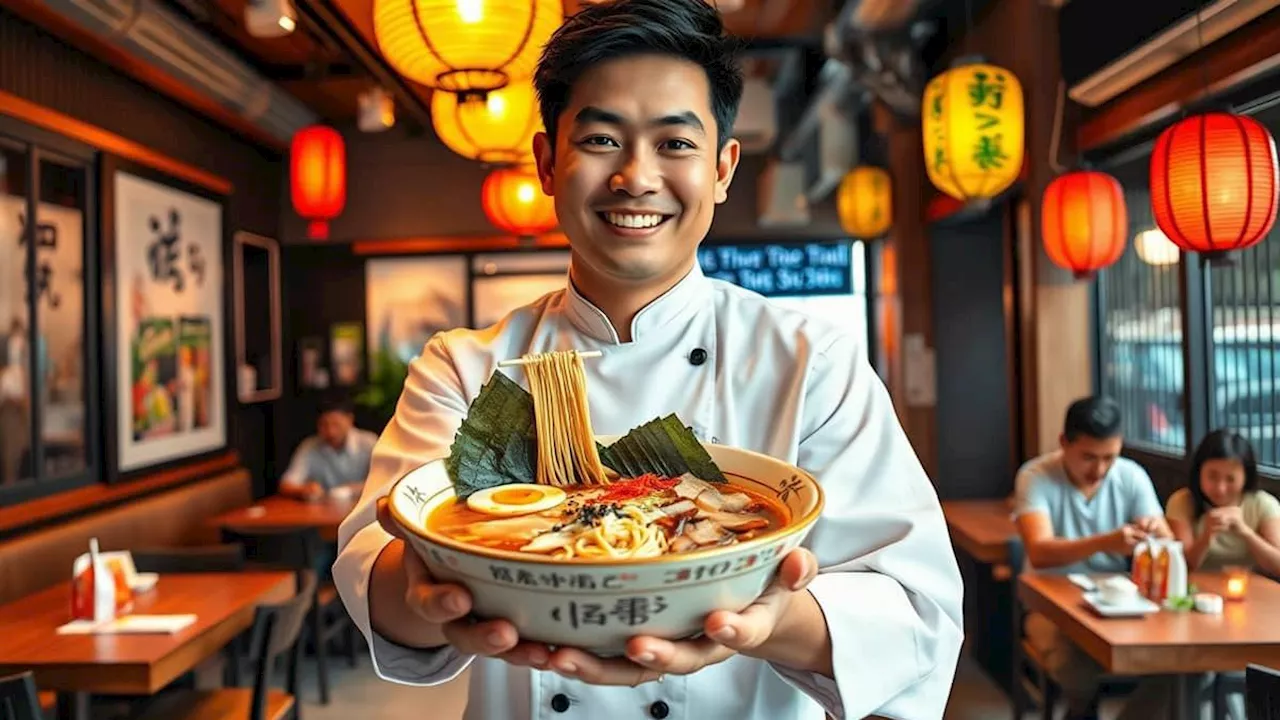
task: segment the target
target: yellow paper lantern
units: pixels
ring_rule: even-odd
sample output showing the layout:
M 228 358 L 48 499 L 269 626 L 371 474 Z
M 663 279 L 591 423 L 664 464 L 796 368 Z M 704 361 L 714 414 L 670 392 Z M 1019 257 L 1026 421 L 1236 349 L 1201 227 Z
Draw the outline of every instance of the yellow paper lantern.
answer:
M 837 191 L 837 211 L 843 229 L 853 237 L 866 240 L 877 238 L 887 232 L 892 224 L 892 199 L 891 182 L 888 174 L 883 168 L 868 166 L 859 166 L 844 176 Z
M 461 97 L 452 93 L 434 92 L 431 101 L 432 122 L 437 136 L 450 149 L 468 159 L 497 164 L 527 164 L 533 161 L 532 141 L 535 134 L 543 128 L 532 83 L 528 81 L 518 81 L 498 90 L 492 91 L 483 99 Z
M 397 72 L 409 79 L 436 89 L 460 94 L 483 93 L 504 87 L 508 82 L 531 79 L 542 47 L 563 21 L 562 0 L 375 0 L 373 13 L 375 36 L 380 50 Z
M 955 66 L 930 81 L 925 90 L 923 102 L 923 137 L 926 167 L 929 179 L 942 192 L 963 202 L 994 197 L 1009 187 L 1020 176 L 1023 164 L 1025 123 L 1023 91 L 1016 75 L 1003 68 L 981 62 Z
M 500 168 L 490 173 L 483 183 L 481 194 L 482 207 L 489 221 L 498 228 L 516 236 L 534 236 L 548 232 L 558 225 L 554 199 L 543 192 L 536 169 L 528 166 Z

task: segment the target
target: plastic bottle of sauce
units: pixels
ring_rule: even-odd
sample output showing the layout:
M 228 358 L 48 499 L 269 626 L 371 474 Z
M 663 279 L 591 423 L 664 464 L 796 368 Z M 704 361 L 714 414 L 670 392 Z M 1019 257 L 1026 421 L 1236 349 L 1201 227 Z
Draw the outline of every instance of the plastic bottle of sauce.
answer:
M 1181 542 L 1173 541 L 1166 543 L 1164 556 L 1168 558 L 1166 579 L 1165 598 L 1178 598 L 1185 597 L 1188 592 L 1188 568 Z
M 1139 593 L 1148 598 L 1151 593 L 1153 564 L 1152 559 L 1150 545 L 1145 541 L 1138 544 L 1135 549 L 1131 579 L 1138 588 Z
M 1160 551 L 1153 564 L 1152 583 L 1152 593 L 1149 599 L 1157 603 L 1162 603 L 1168 596 L 1168 583 L 1170 571 L 1171 553 L 1164 543 L 1160 543 Z

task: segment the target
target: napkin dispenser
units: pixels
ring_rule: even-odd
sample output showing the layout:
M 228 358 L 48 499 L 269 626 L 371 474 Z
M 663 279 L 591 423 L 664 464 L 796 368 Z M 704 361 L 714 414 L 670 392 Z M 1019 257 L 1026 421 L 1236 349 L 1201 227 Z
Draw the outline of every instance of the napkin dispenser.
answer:
M 79 556 L 73 564 L 72 575 L 72 614 L 75 619 L 103 623 L 115 620 L 119 615 L 126 614 L 132 610 L 133 592 L 127 579 L 123 563 L 105 558 L 100 554 L 97 539 L 92 537 L 88 554 Z

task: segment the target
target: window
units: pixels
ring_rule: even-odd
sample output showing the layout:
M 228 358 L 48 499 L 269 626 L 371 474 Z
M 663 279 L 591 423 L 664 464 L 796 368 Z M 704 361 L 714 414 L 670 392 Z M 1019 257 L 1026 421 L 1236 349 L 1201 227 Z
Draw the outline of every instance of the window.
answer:
M 1099 302 L 1099 378 L 1102 393 L 1116 399 L 1123 409 L 1123 428 L 1128 444 L 1180 454 L 1185 444 L 1184 389 L 1181 291 L 1176 252 L 1171 258 L 1146 248 L 1159 241 L 1146 234 L 1154 228 L 1147 186 L 1147 155 L 1110 170 L 1123 183 L 1130 220 L 1130 242 L 1119 262 L 1099 275 L 1097 291 Z
M 1129 443 L 1178 457 L 1189 452 L 1210 429 L 1226 427 L 1244 434 L 1254 446 L 1260 465 L 1280 469 L 1280 293 L 1280 225 L 1255 247 L 1233 254 L 1230 264 L 1211 265 L 1195 254 L 1184 258 L 1153 225 L 1148 192 L 1148 149 L 1106 167 L 1124 184 L 1133 240 L 1119 263 L 1100 274 L 1097 289 L 1098 384 L 1102 392 L 1119 400 L 1126 414 L 1125 429 Z M 1274 133 L 1280 134 L 1280 105 L 1272 105 L 1255 116 Z M 1184 337 L 1184 316 L 1188 318 L 1189 338 Z
M 24 136 L 22 128 L 0 125 L 0 504 L 7 504 L 91 481 L 94 458 L 93 376 L 86 361 L 94 349 L 85 343 L 94 336 L 88 321 L 95 311 L 92 264 L 85 261 L 93 243 L 86 236 L 91 230 L 91 152 L 52 138 L 33 143 Z

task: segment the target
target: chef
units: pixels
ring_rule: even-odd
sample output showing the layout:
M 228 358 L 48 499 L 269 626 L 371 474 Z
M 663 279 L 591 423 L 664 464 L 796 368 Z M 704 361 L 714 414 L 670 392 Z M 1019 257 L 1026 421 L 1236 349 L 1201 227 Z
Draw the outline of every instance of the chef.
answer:
M 935 491 L 910 447 L 858 333 L 774 305 L 758 295 L 702 275 L 695 250 L 710 228 L 715 205 L 724 201 L 739 159 L 740 145 L 730 137 L 744 82 L 715 8 L 702 0 L 613 0 L 585 6 L 549 40 L 534 77 L 546 129 L 534 144 L 544 192 L 554 196 L 558 218 L 573 250 L 567 287 L 521 308 L 484 331 L 454 330 L 434 335 L 411 367 L 394 417 L 377 443 L 361 501 L 342 526 L 334 578 L 351 615 L 370 641 L 375 670 L 385 680 L 421 685 L 444 684 L 471 666 L 468 720 L 551 718 L 789 720 L 881 716 L 918 719 L 942 717 L 960 649 L 962 585 Z M 540 351 L 599 350 L 603 356 L 586 361 L 590 414 L 597 434 L 620 434 L 657 416 L 675 413 L 704 440 L 757 451 L 797 464 L 822 481 L 826 508 L 804 546 L 785 557 L 773 585 L 745 611 L 710 614 L 700 639 L 679 642 L 633 637 L 623 658 L 602 659 L 571 648 L 549 648 L 522 640 L 506 620 L 469 621 L 470 595 L 460 586 L 434 583 L 386 518 L 385 495 L 396 479 L 419 465 L 445 456 L 470 403 L 501 361 Z

